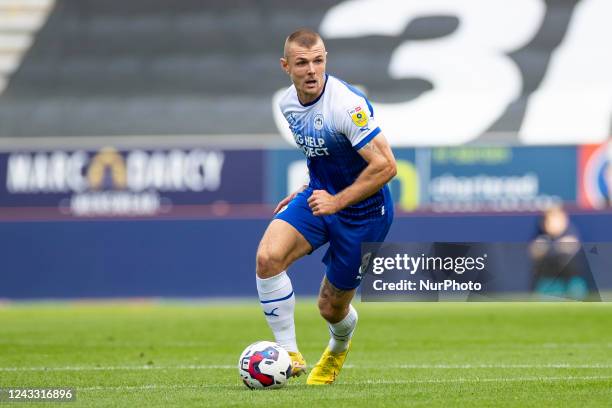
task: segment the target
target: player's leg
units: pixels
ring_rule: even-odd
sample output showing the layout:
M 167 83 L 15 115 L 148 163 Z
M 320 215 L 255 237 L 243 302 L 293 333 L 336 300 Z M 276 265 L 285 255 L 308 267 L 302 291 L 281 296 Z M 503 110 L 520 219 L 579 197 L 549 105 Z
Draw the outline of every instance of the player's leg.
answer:
M 264 234 L 257 253 L 257 286 L 266 319 L 274 334 L 276 341 L 288 350 L 293 362 L 292 375 L 300 375 L 304 373 L 306 364 L 298 349 L 296 340 L 294 318 L 295 298 L 290 279 L 286 272 L 287 267 L 297 259 L 312 251 L 327 242 L 328 238 L 327 228 L 322 218 L 314 216 L 307 202 L 312 190 L 307 189 L 296 196 L 283 211 L 277 214 Z
M 293 362 L 292 375 L 298 376 L 304 373 L 306 364 L 297 347 L 294 318 L 295 298 L 291 281 L 286 272 L 287 268 L 292 262 L 310 252 L 312 248 L 309 242 L 291 225 L 281 219 L 274 219 L 269 225 L 260 242 L 256 257 L 256 278 L 259 297 L 266 320 L 274 335 L 276 342 L 289 352 Z
M 357 312 L 350 303 L 357 289 L 342 290 L 338 288 L 329 281 L 327 277 L 324 277 L 319 293 L 318 304 L 321 315 L 328 323 L 330 338 L 329 344 L 320 359 L 310 372 L 307 383 L 311 385 L 333 384 L 343 365 L 349 350 L 351 339 L 356 327 L 358 319 Z
M 348 349 L 348 345 L 357 323 L 358 317 L 356 310 L 352 307 L 351 302 L 357 289 L 345 290 L 338 289 L 324 276 L 320 289 L 318 300 L 318 306 L 321 315 L 328 323 L 330 334 L 329 349 L 334 353 L 342 352 Z
M 265 279 L 274 277 L 282 273 L 291 263 L 312 251 L 312 246 L 296 228 L 282 219 L 273 219 L 264 233 L 258 248 L 256 258 L 256 273 L 258 278 Z
M 357 324 L 358 316 L 356 311 L 350 303 L 361 281 L 361 242 L 380 242 L 384 239 L 389 229 L 393 216 L 393 212 L 389 211 L 380 217 L 359 223 L 344 221 L 338 217 L 329 225 L 330 235 L 330 246 L 324 260 L 328 268 L 319 293 L 319 309 L 322 316 L 327 320 L 330 333 L 330 341 L 319 362 L 313 367 L 306 383 L 315 385 L 324 384 L 332 384 L 338 375 L 345 361 L 350 347 L 350 343 Z

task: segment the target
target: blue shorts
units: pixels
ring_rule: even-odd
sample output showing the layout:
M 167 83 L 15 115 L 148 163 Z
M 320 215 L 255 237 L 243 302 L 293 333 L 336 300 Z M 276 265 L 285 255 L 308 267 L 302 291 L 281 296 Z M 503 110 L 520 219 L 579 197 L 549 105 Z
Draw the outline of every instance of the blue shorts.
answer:
M 330 245 L 321 262 L 327 265 L 326 278 L 337 288 L 343 290 L 351 290 L 359 286 L 361 282 L 360 268 L 361 264 L 361 242 L 382 242 L 388 233 L 393 217 L 393 206 L 390 199 L 386 200 L 384 213 L 377 217 L 359 220 L 347 219 L 336 214 L 328 216 L 314 216 L 307 202 L 313 190 L 309 188 L 296 196 L 285 209 L 276 215 L 274 219 L 280 219 L 286 221 L 299 231 L 315 250 L 329 241 Z

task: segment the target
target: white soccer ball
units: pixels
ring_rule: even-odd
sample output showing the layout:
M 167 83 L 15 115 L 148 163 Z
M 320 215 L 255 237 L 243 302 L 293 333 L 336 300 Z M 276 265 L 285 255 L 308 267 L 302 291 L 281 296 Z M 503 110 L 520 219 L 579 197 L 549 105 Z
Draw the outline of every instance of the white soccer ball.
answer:
M 248 346 L 241 355 L 238 364 L 239 373 L 244 384 L 251 389 L 274 389 L 284 387 L 291 375 L 291 371 L 292 363 L 288 352 L 276 343 L 268 341 L 258 341 Z

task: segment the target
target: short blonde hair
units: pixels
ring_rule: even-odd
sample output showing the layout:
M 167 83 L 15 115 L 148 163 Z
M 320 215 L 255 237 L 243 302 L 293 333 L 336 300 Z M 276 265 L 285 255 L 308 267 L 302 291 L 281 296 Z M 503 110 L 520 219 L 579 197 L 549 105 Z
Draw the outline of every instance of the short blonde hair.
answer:
M 286 39 L 284 47 L 284 57 L 287 58 L 288 49 L 290 44 L 294 43 L 302 47 L 309 48 L 313 47 L 315 45 L 320 41 L 322 42 L 321 36 L 316 32 L 310 29 L 306 28 L 302 28 L 295 31 L 289 35 Z

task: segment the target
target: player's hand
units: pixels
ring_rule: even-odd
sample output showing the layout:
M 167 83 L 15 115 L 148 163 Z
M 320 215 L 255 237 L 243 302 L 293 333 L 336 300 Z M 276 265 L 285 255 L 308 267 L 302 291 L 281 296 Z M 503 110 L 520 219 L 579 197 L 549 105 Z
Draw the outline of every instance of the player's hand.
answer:
M 313 215 L 318 216 L 330 215 L 335 213 L 340 210 L 335 196 L 330 194 L 324 190 L 314 190 L 312 194 L 308 199 L 308 203 L 311 209 L 312 209 Z
M 289 195 L 279 202 L 274 210 L 273 214 L 276 214 L 292 200 L 297 194 L 297 192 L 295 192 Z
M 295 196 L 301 192 L 306 188 L 307 188 L 307 185 L 304 185 L 296 191 L 292 193 L 279 202 L 273 212 L 273 214 L 276 214 L 284 208 Z

